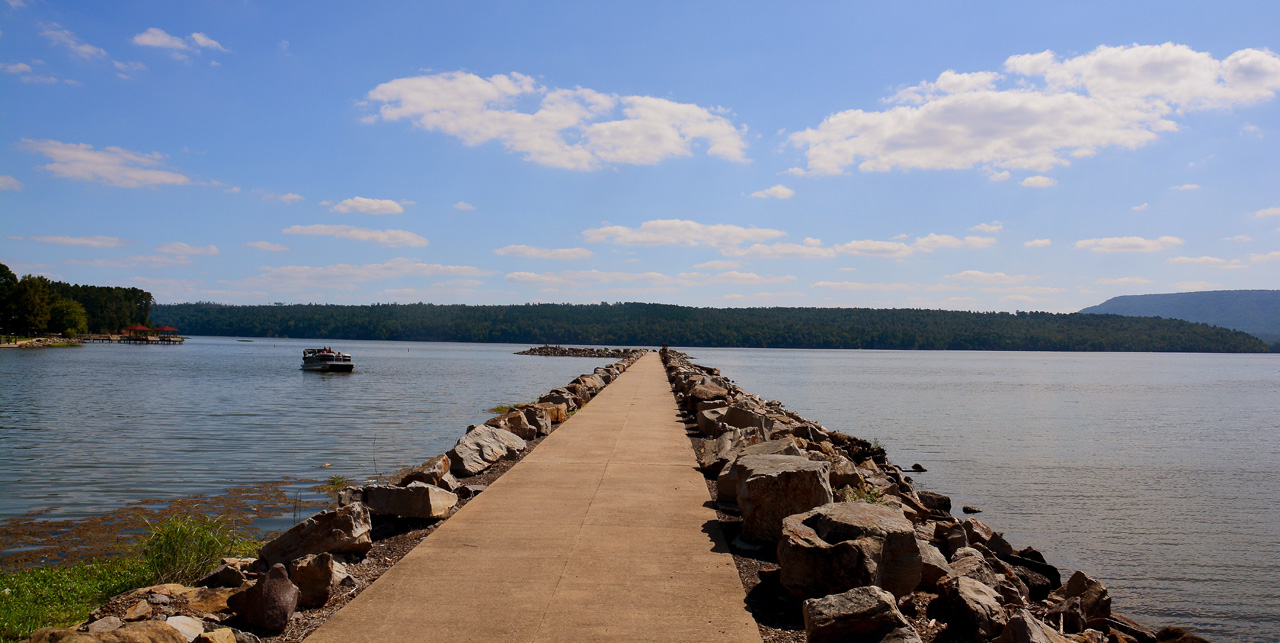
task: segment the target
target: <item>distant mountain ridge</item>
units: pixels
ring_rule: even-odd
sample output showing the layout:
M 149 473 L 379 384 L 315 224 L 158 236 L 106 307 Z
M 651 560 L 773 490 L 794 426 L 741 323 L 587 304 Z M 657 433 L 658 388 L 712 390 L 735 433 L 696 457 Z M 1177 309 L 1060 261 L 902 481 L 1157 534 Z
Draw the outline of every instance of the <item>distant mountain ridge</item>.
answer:
M 1209 324 L 1250 333 L 1269 343 L 1280 342 L 1280 290 L 1225 290 L 1178 293 L 1118 296 L 1078 312 L 1086 314 L 1112 314 L 1145 317 L 1161 317 Z

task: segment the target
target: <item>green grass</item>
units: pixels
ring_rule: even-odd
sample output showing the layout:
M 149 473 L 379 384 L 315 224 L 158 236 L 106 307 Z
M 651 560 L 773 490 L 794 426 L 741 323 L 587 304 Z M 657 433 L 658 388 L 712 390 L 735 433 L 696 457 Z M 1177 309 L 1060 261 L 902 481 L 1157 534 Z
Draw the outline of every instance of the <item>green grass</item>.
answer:
M 352 481 L 344 476 L 340 475 L 332 475 L 323 483 L 315 487 L 316 490 L 323 493 L 335 493 L 351 485 Z
M 504 414 L 508 413 L 516 408 L 517 404 L 500 404 L 490 408 L 486 410 L 489 412 L 499 414 Z
M 176 516 L 154 525 L 148 523 L 150 533 L 141 544 L 140 550 L 151 578 L 156 583 L 191 583 L 213 570 L 224 556 L 252 555 L 259 543 L 230 527 L 220 519 L 201 516 Z
M 47 566 L 34 568 L 9 575 L 0 574 L 0 642 L 7 643 L 19 641 L 41 627 L 74 625 L 86 619 L 89 613 L 112 596 L 130 589 L 151 584 L 147 566 L 140 558 L 114 558 L 62 567 Z
M 846 502 L 855 502 L 860 501 L 875 504 L 884 504 L 883 493 L 878 489 L 865 483 L 856 487 L 846 486 L 835 492 L 839 501 Z

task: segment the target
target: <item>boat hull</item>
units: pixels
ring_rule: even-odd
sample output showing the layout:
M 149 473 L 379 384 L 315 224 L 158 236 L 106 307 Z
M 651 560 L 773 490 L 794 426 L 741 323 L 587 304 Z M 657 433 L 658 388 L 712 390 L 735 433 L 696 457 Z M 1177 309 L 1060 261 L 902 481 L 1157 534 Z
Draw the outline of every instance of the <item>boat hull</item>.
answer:
M 352 372 L 354 368 L 354 363 L 304 363 L 301 368 L 303 371 L 318 372 Z

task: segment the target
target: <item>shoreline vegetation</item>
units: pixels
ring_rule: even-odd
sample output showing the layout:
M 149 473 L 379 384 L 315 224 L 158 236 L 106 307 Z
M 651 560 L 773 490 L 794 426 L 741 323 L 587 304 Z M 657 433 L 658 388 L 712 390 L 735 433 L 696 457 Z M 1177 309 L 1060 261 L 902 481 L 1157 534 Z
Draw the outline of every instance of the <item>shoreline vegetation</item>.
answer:
M 628 350 L 625 358 L 581 376 L 541 396 L 537 402 L 494 406 L 497 416 L 468 428 L 451 451 L 356 487 L 337 474 L 324 481 L 286 479 L 278 483 L 237 487 L 222 496 L 139 502 L 103 516 L 70 522 L 56 549 L 72 549 L 52 561 L 37 548 L 0 557 L 0 643 L 56 641 L 74 631 L 162 637 L 144 640 L 168 640 L 168 629 L 208 632 L 212 640 L 277 643 L 301 641 L 435 530 L 437 526 L 533 450 L 541 441 L 609 384 L 647 350 Z M 297 507 L 281 487 L 302 482 L 320 482 L 314 489 L 336 499 L 337 506 L 313 515 L 265 542 L 246 530 L 253 519 L 282 515 Z M 44 542 L 59 527 L 32 514 L 0 522 L 0 535 L 7 544 Z M 289 606 L 282 618 L 267 605 L 278 598 L 282 591 Z
M 699 308 L 673 305 L 637 303 L 495 305 L 491 306 L 414 304 L 340 305 L 316 304 L 270 305 L 228 305 L 212 303 L 159 304 L 150 309 L 153 322 L 182 328 L 186 334 L 216 336 L 497 343 L 650 346 L 664 344 L 693 347 L 924 350 L 1176 352 L 1267 353 L 1268 345 L 1249 333 L 1173 319 L 1071 313 L 1017 312 L 975 312 L 911 309 L 814 308 Z

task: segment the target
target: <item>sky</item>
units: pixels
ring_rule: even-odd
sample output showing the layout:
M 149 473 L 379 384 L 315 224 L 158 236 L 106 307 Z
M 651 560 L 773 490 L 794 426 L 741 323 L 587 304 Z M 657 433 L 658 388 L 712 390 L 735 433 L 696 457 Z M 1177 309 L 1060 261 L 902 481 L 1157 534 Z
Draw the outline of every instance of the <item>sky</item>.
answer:
M 66 282 L 144 287 L 161 303 L 582 303 L 640 301 L 702 306 L 827 306 L 1069 312 L 1129 293 L 1280 288 L 1280 2 L 854 3 L 648 2 L 72 2 L 0 1 L 0 264 Z

